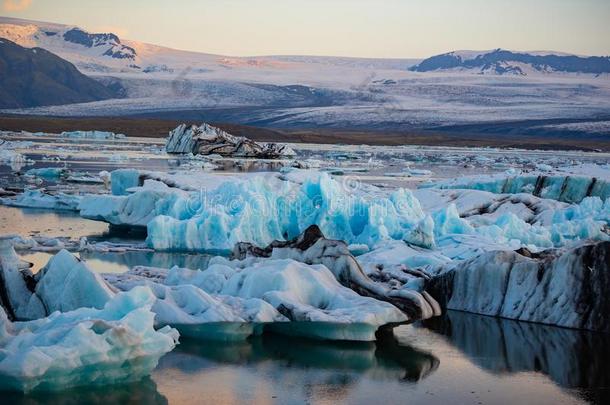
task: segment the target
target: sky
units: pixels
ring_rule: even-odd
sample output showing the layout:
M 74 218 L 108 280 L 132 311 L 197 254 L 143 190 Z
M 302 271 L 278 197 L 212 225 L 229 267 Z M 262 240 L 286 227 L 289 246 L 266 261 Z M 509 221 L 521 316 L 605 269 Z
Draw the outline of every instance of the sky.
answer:
M 585 55 L 610 55 L 610 0 L 173 0 L 1 0 L 3 5 L 0 15 L 75 25 L 94 32 L 113 32 L 125 38 L 186 50 L 238 56 L 269 55 L 325 55 L 367 57 L 421 58 L 454 50 L 485 50 L 499 48 L 514 50 L 552 50 Z

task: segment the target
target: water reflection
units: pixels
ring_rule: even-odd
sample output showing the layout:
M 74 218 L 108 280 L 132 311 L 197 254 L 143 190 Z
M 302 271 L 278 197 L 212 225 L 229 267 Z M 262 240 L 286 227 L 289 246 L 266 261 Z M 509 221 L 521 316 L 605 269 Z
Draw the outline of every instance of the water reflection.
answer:
M 201 254 L 174 253 L 139 251 L 117 252 L 92 252 L 84 251 L 79 254 L 94 270 L 105 272 L 124 272 L 138 265 L 156 267 L 168 269 L 174 266 L 183 267 L 191 269 L 206 269 L 212 256 Z
M 465 313 L 450 310 L 445 316 L 422 322 L 423 326 L 444 336 L 474 363 L 487 371 L 498 374 L 508 374 L 531 371 L 546 374 L 557 384 L 565 388 L 578 390 L 580 396 L 593 403 L 610 403 L 610 335 L 589 332 Z
M 28 394 L 24 394 L 16 392 L 0 392 L 1 402 L 7 404 L 26 404 L 30 405 L 43 404 L 59 404 L 63 405 L 92 404 L 122 404 L 126 403 L 151 404 L 168 404 L 167 398 L 158 392 L 156 383 L 148 377 L 143 380 L 132 383 L 108 386 L 83 387 L 56 392 L 36 392 Z
M 407 346 L 399 345 L 395 339 L 387 338 L 377 342 L 338 342 L 291 338 L 279 335 L 267 334 L 241 342 L 228 343 L 216 342 L 203 342 L 184 338 L 175 352 L 212 362 L 227 364 L 257 364 L 271 361 L 283 367 L 291 368 L 345 371 L 368 374 L 383 379 L 391 379 L 409 382 L 417 382 L 431 375 L 439 366 L 440 360 L 430 353 Z M 209 366 L 208 362 L 187 362 L 183 371 L 189 373 L 201 371 Z M 162 359 L 161 367 L 168 366 Z

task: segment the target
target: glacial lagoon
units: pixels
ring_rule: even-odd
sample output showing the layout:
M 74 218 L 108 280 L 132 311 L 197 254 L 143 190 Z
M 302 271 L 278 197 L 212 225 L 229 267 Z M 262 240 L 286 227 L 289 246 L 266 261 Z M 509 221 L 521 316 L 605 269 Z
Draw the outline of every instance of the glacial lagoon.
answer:
M 442 316 L 394 328 L 393 336 L 382 335 L 374 342 L 336 342 L 299 338 L 268 332 L 235 343 L 181 337 L 178 347 L 162 357 L 150 376 L 138 381 L 108 386 L 94 386 L 25 394 L 2 391 L 2 399 L 8 403 L 126 402 L 136 400 L 149 403 L 179 403 L 188 401 L 274 403 L 423 403 L 428 401 L 457 403 L 607 403 L 610 398 L 610 365 L 606 334 L 497 318 L 449 310 Z M 447 180 L 459 175 L 501 174 L 511 170 L 538 170 L 572 164 L 607 165 L 608 155 L 595 153 L 524 151 L 507 152 L 490 149 L 473 150 L 454 148 L 371 148 L 344 146 L 301 145 L 302 161 L 339 179 L 349 188 L 372 186 L 382 190 L 392 190 L 398 187 L 415 188 L 423 182 Z M 165 155 L 156 140 L 125 140 L 110 142 L 102 154 L 98 149 L 99 142 L 64 140 L 20 134 L 10 138 L 15 142 L 27 142 L 16 148 L 28 158 L 23 167 L 0 166 L 3 187 L 44 187 L 53 192 L 101 192 L 101 181 L 88 181 L 100 171 L 110 171 L 126 167 L 162 171 L 185 170 L 222 175 L 283 170 L 286 164 L 243 159 L 224 159 L 212 162 L 195 158 L 177 158 Z M 86 219 L 71 211 L 0 206 L 0 225 L 3 234 L 16 234 L 26 238 L 36 236 L 83 238 L 92 243 L 105 242 L 141 245 L 147 234 Z M 123 251 L 84 250 L 74 253 L 95 272 L 121 274 L 136 266 L 206 268 L 214 254 L 210 252 L 162 252 L 143 249 Z M 84 174 L 68 182 L 65 177 L 23 176 L 30 168 L 57 167 Z M 33 263 L 34 274 L 44 266 L 56 251 L 40 249 L 19 252 L 22 259 Z

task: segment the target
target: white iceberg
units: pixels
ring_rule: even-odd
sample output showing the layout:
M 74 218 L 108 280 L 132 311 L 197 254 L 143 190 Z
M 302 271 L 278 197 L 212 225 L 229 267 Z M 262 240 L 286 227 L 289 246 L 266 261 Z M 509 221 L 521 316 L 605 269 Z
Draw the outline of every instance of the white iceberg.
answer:
M 322 265 L 309 265 L 291 260 L 272 260 L 266 259 L 243 268 L 233 267 L 226 264 L 214 264 L 204 271 L 196 271 L 175 268 L 171 270 L 165 284 L 174 285 L 195 285 L 211 294 L 236 297 L 246 300 L 260 299 L 268 303 L 292 322 L 275 322 L 266 324 L 265 329 L 280 333 L 320 339 L 372 341 L 376 339 L 375 332 L 383 326 L 406 322 L 408 317 L 391 304 L 359 295 L 355 292 L 340 285 L 330 270 Z
M 0 204 L 11 206 L 29 208 L 35 208 L 61 210 L 78 211 L 78 207 L 81 201 L 81 196 L 63 193 L 61 192 L 52 194 L 43 190 L 29 189 L 13 198 L 6 197 L 4 198 L 0 198 Z
M 85 307 L 101 309 L 115 294 L 98 274 L 90 270 L 84 262 L 65 250 L 61 250 L 49 260 L 46 266 L 33 276 L 36 286 L 28 305 L 28 312 L 24 318 L 35 319 L 48 315 L 56 311 L 66 312 Z
M 83 139 L 109 140 L 123 139 L 127 137 L 123 134 L 117 134 L 113 132 L 94 130 L 90 131 L 69 131 L 63 132 L 59 135 L 64 138 Z
M 213 295 L 194 285 L 187 283 L 180 285 L 167 285 L 163 284 L 167 274 L 167 270 L 140 267 L 131 270 L 124 274 L 105 274 L 105 279 L 113 286 L 124 291 L 128 291 L 137 286 L 147 286 L 152 291 L 156 298 L 152 310 L 155 314 L 155 324 L 159 326 L 170 325 L 178 330 L 181 335 L 202 339 L 230 341 L 243 340 L 257 332 L 257 325 L 270 322 L 281 322 L 289 320 L 278 312 L 268 303 L 259 299 L 244 299 L 236 297 Z M 184 269 L 180 270 L 176 269 L 171 271 L 191 271 Z
M 147 375 L 155 368 L 160 357 L 175 348 L 179 333 L 168 327 L 156 331 L 153 326 L 154 314 L 150 310 L 155 298 L 147 288 L 137 288 L 125 293 L 118 294 L 101 309 L 84 308 L 64 313 L 55 312 L 48 317 L 28 322 L 11 322 L 0 308 L 0 388 L 23 391 L 63 389 L 74 386 L 87 385 L 105 385 L 118 382 L 138 380 Z

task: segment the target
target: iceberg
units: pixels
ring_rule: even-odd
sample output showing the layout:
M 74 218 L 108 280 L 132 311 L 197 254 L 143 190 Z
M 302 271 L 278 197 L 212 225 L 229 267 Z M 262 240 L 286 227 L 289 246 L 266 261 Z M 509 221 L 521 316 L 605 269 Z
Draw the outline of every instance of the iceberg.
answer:
M 66 177 L 69 172 L 67 169 L 59 167 L 47 167 L 43 168 L 37 168 L 31 169 L 26 172 L 26 175 L 32 176 L 36 176 L 48 179 L 57 179 L 61 177 Z
M 260 246 L 269 244 L 274 240 L 286 240 L 294 238 L 311 225 L 316 224 L 328 238 L 343 240 L 350 244 L 365 244 L 371 248 L 380 241 L 395 239 L 408 239 L 418 224 L 425 216 L 416 198 L 408 190 L 400 189 L 385 197 L 378 195 L 353 192 L 326 173 L 310 172 L 303 175 L 302 184 L 289 180 L 281 181 L 274 176 L 258 176 L 242 182 L 225 182 L 213 190 L 190 194 L 188 199 L 174 193 L 156 203 L 156 214 L 147 226 L 149 246 L 159 250 L 210 251 L 230 251 L 237 242 L 250 242 Z M 422 238 L 417 234 L 416 242 Z
M 8 197 L 0 198 L 0 204 L 10 206 L 26 208 L 34 208 L 58 210 L 78 211 L 78 207 L 81 201 L 81 196 L 63 193 L 61 192 L 54 194 L 41 190 L 33 189 L 29 189 L 13 198 Z
M 3 308 L 3 313 L 11 320 L 18 318 L 21 314 L 26 312 L 31 292 L 26 283 L 23 272 L 32 267 L 30 263 L 22 261 L 16 253 L 13 247 L 13 239 L 17 236 L 13 235 L 0 236 L 0 307 Z
M 610 223 L 610 203 L 595 197 L 586 197 L 577 204 L 570 204 L 526 194 L 497 194 L 474 190 L 419 189 L 416 193 L 403 189 L 387 192 L 372 186 L 361 185 L 355 189 L 323 172 L 293 169 L 277 174 L 256 174 L 229 178 L 217 175 L 169 174 L 131 170 L 121 170 L 111 173 L 114 195 L 90 195 L 83 197 L 79 207 L 81 216 L 118 225 L 147 228 L 147 246 L 159 251 L 229 252 L 236 243 L 245 242 L 264 247 L 275 240 L 289 240 L 295 238 L 311 225 L 317 225 L 330 239 L 341 240 L 362 250 L 375 250 L 382 242 L 405 241 L 411 245 L 431 249 L 446 248 L 454 235 L 471 235 L 482 247 L 504 244 L 513 250 L 523 246 L 536 250 L 564 246 L 583 239 L 608 240 L 607 227 Z
M 165 283 L 172 285 L 193 285 L 194 279 L 200 277 L 207 281 L 212 280 L 216 282 L 201 282 L 196 285 L 211 294 L 236 297 L 246 300 L 259 299 L 269 304 L 291 322 L 279 322 L 265 323 L 264 329 L 278 333 L 301 336 L 318 339 L 372 341 L 376 339 L 375 334 L 379 328 L 408 321 L 407 316 L 391 304 L 362 296 L 351 290 L 340 285 L 331 271 L 322 265 L 309 265 L 288 259 L 276 260 L 272 259 L 251 263 L 242 268 L 219 264 L 212 265 L 204 271 L 172 268 Z
M 194 285 L 187 283 L 176 285 L 164 285 L 168 270 L 143 267 L 137 267 L 123 274 L 104 274 L 105 280 L 117 289 L 124 291 L 129 291 L 137 286 L 146 286 L 152 291 L 156 299 L 152 309 L 155 314 L 155 325 L 160 326 L 170 325 L 178 330 L 181 335 L 198 339 L 232 341 L 244 340 L 249 336 L 257 332 L 258 325 L 270 322 L 282 322 L 288 320 L 265 301 L 258 299 L 244 299 L 237 297 L 213 295 Z M 189 272 L 190 270 L 175 267 L 169 272 Z
M 570 175 L 559 173 L 533 173 L 514 175 L 495 175 L 467 177 L 445 181 L 432 182 L 419 186 L 446 189 L 472 189 L 492 192 L 498 194 L 506 194 L 529 193 L 539 197 L 571 203 L 579 203 L 586 197 L 598 197 L 604 200 L 610 197 L 610 176 L 606 175 L 600 178 L 583 175 Z
M 75 310 L 82 307 L 102 309 L 115 294 L 104 281 L 100 275 L 90 270 L 84 262 L 65 250 L 61 250 L 49 260 L 46 266 L 32 277 L 35 289 L 28 305 L 28 312 L 25 317 L 29 319 L 34 319 L 49 315 L 55 311 L 64 312 Z M 44 312 L 40 313 L 41 308 Z
M 61 133 L 60 136 L 64 138 L 83 139 L 108 140 L 123 139 L 127 137 L 123 134 L 117 134 L 113 132 L 102 131 L 96 130 L 90 131 L 66 131 Z
M 150 310 L 155 298 L 147 288 L 136 288 L 128 292 L 118 294 L 101 309 L 85 308 L 63 313 L 56 312 L 45 318 L 27 322 L 11 322 L 0 308 L 0 388 L 21 391 L 65 389 L 69 387 L 87 385 L 105 385 L 119 382 L 139 380 L 152 372 L 161 356 L 174 349 L 178 339 L 177 330 L 167 327 L 155 331 L 153 325 L 154 314 Z
M 169 153 L 190 153 L 194 155 L 208 155 L 217 154 L 222 156 L 237 157 L 247 157 L 269 159 L 288 157 L 292 157 L 296 155 L 295 151 L 287 146 L 273 143 L 258 143 L 244 137 L 235 136 L 210 125 L 204 122 L 200 127 L 194 125 L 190 127 L 184 124 L 179 126 L 170 132 L 166 145 L 166 151 Z
M 471 259 L 439 266 L 435 270 L 436 275 L 427 282 L 426 289 L 445 308 L 481 314 L 580 329 L 610 332 L 610 323 L 608 317 L 610 310 L 610 241 L 584 243 L 575 247 L 533 253 L 526 249 L 515 251 L 497 251 L 487 252 Z
M 234 248 L 233 257 L 242 260 L 252 257 L 267 257 L 273 259 L 289 259 L 309 264 L 321 264 L 330 270 L 338 282 L 345 287 L 354 291 L 363 296 L 371 297 L 377 300 L 386 301 L 403 311 L 411 320 L 426 319 L 440 314 L 440 308 L 434 299 L 421 289 L 396 288 L 402 284 L 399 279 L 393 286 L 391 278 L 385 280 L 379 279 L 375 282 L 366 274 L 354 256 L 350 253 L 347 245 L 342 241 L 326 239 L 317 225 L 312 225 L 296 238 L 290 241 L 274 241 L 264 249 L 242 242 Z

